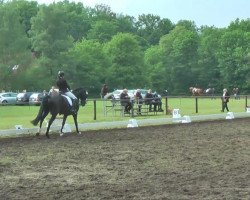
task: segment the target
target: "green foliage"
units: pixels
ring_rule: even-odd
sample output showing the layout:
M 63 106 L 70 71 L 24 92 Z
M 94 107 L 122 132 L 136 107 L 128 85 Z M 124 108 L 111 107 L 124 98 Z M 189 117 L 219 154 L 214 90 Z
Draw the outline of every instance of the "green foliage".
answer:
M 117 88 L 139 88 L 143 86 L 145 82 L 144 81 L 143 68 L 144 64 L 143 59 L 143 53 L 138 43 L 133 35 L 128 33 L 120 33 L 113 37 L 111 41 L 106 44 L 106 51 L 108 55 L 110 55 L 111 60 L 112 64 L 110 71 L 111 76 L 109 80 L 112 87 Z
M 220 45 L 220 40 L 222 36 L 223 32 L 223 31 L 217 28 L 213 27 L 202 27 L 200 37 L 198 51 L 198 65 L 196 73 L 197 74 L 199 78 L 199 82 L 201 87 L 206 88 L 213 87 L 214 89 L 217 85 L 217 90 L 221 89 L 220 88 L 220 83 L 221 77 L 220 70 L 218 66 L 218 61 L 217 56 L 219 51 Z
M 248 79 L 246 75 L 250 75 L 250 68 L 249 64 L 246 59 L 249 52 L 250 37 L 250 33 L 249 32 L 245 32 L 239 29 L 238 29 L 230 31 L 226 31 L 223 35 L 221 39 L 221 43 L 220 50 L 218 56 L 219 65 L 221 72 L 222 75 L 223 73 L 223 83 L 232 87 L 236 86 L 242 88 L 247 84 Z
M 88 39 L 95 39 L 102 43 L 110 41 L 113 36 L 117 33 L 117 27 L 115 23 L 111 21 L 99 20 L 101 21 L 97 21 L 92 27 L 88 33 L 87 38 Z
M 0 88 L 7 89 L 14 89 L 13 82 L 11 78 L 15 72 L 14 67 L 19 65 L 20 69 L 25 67 L 24 65 L 28 58 L 28 51 L 29 41 L 25 33 L 24 27 L 20 23 L 20 16 L 19 16 L 16 8 L 13 8 L 11 4 L 4 4 L 0 6 L 0 17 L 1 15 L 0 22 L 0 61 Z
M 32 48 L 41 55 L 38 59 L 41 67 L 45 67 L 50 73 L 50 77 L 54 76 L 57 71 L 62 68 L 63 53 L 68 51 L 68 50 L 73 44 L 73 39 L 68 33 L 68 17 L 60 6 L 56 4 L 52 4 L 50 5 L 41 7 L 36 17 L 35 16 L 32 20 L 31 34 L 32 38 Z
M 119 13 L 114 13 L 108 5 L 97 5 L 93 8 L 86 7 L 81 3 L 65 1 L 39 5 L 36 1 L 17 0 L 8 2 L 2 1 L 0 7 L 0 90 L 12 90 L 40 90 L 44 88 L 50 88 L 54 83 L 58 70 L 64 70 L 72 87 L 85 86 L 93 96 L 98 95 L 102 84 L 107 83 L 110 89 L 119 88 L 152 88 L 160 92 L 167 89 L 171 94 L 188 94 L 190 85 L 204 88 L 213 87 L 218 91 L 225 87 L 231 89 L 235 87 L 239 87 L 242 94 L 250 91 L 250 54 L 249 50 L 250 36 L 250 20 L 235 20 L 226 28 L 220 28 L 203 26 L 199 28 L 190 20 L 181 20 L 174 25 L 169 19 L 161 19 L 158 15 L 148 14 L 141 14 L 137 19 L 133 17 Z
M 69 78 L 72 82 L 73 86 L 77 87 L 84 86 L 89 90 L 94 90 L 96 93 L 100 88 L 103 82 L 105 82 L 107 77 L 108 69 L 110 66 L 110 62 L 108 57 L 105 53 L 103 49 L 103 45 L 96 41 L 92 40 L 83 40 L 80 42 L 75 43 L 74 47 L 70 49 L 66 56 L 67 60 L 68 60 L 67 64 L 64 69 L 67 73 Z
M 197 79 L 194 79 L 194 75 L 193 71 L 197 65 L 197 58 L 198 38 L 198 34 L 192 30 L 188 30 L 183 26 L 176 26 L 170 33 L 162 37 L 159 46 L 161 50 L 163 55 L 162 59 L 163 65 L 165 68 L 165 74 L 168 79 L 169 84 L 168 85 L 168 90 L 172 91 L 172 94 L 176 94 L 185 93 L 192 84 L 197 84 Z

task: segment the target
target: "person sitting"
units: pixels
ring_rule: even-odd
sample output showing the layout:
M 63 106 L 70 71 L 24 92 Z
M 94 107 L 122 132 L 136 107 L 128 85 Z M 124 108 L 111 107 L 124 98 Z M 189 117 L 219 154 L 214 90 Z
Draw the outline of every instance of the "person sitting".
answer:
M 153 99 L 154 111 L 162 112 L 163 111 L 162 106 L 161 97 L 159 97 L 159 95 L 155 92 L 153 95 Z
M 149 105 L 149 112 L 152 112 L 153 98 L 152 90 L 150 89 L 149 89 L 145 96 L 145 104 L 148 105 Z
M 138 114 L 141 115 L 141 110 L 143 102 L 143 97 L 142 97 L 140 89 L 137 89 L 135 96 L 136 101 L 138 106 Z
M 120 95 L 120 101 L 122 106 L 124 106 L 124 109 L 125 113 L 130 113 L 130 111 L 132 108 L 132 104 L 130 100 L 130 98 L 128 94 L 128 90 L 126 89 L 124 89 L 122 93 Z
M 70 110 L 72 114 L 76 114 L 77 112 L 76 108 L 78 103 L 78 101 L 75 95 L 70 91 L 70 87 L 67 82 L 65 78 L 64 77 L 64 73 L 63 71 L 59 71 L 58 74 L 58 79 L 56 83 L 59 89 L 59 93 L 63 94 L 69 97 L 72 101 L 72 105 Z

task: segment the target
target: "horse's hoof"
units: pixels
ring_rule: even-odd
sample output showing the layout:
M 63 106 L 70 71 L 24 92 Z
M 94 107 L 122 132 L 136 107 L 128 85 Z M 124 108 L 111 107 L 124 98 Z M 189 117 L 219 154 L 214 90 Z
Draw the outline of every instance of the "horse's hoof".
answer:
M 78 132 L 78 135 L 81 135 L 81 132 Z
M 65 134 L 61 132 L 60 135 L 61 136 L 63 136 Z

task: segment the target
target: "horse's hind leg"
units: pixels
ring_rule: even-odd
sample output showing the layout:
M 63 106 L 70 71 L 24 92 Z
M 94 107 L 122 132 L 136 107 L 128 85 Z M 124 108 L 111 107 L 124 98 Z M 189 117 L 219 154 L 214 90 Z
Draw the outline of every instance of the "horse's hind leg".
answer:
M 67 117 L 67 115 L 64 115 L 63 118 L 63 120 L 60 132 L 60 136 L 63 136 L 63 130 Z
M 46 134 L 47 138 L 50 138 L 49 133 L 50 127 L 54 120 L 55 120 L 56 116 L 57 115 L 54 116 L 52 115 L 48 123 L 48 128 L 47 126 Z

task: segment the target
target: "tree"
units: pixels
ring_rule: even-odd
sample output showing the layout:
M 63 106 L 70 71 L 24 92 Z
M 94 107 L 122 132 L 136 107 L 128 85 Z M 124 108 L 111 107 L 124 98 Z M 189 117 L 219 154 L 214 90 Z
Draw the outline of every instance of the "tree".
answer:
M 65 70 L 69 76 L 73 86 L 75 87 L 79 87 L 83 86 L 93 91 L 99 91 L 101 85 L 106 81 L 108 74 L 107 72 L 110 64 L 108 57 L 105 53 L 103 49 L 103 45 L 97 41 L 91 40 L 82 40 L 82 41 L 75 43 L 73 48 L 71 48 L 64 58 L 68 61 L 66 67 L 65 65 Z
M 116 24 L 112 21 L 111 21 L 99 20 L 101 21 L 97 21 L 92 27 L 88 33 L 87 38 L 88 39 L 95 39 L 100 42 L 102 43 L 110 41 L 113 36 L 117 33 L 117 28 Z
M 145 83 L 145 79 L 144 81 L 145 74 L 143 69 L 144 67 L 143 57 L 143 53 L 134 35 L 127 33 L 119 33 L 113 37 L 111 41 L 106 44 L 105 49 L 111 60 L 112 65 L 109 71 L 109 82 L 111 87 L 116 88 L 135 88 L 133 87 L 141 88 Z
M 46 72 L 45 76 L 51 76 L 51 84 L 54 83 L 54 78 L 57 71 L 61 69 L 63 64 L 63 53 L 67 52 L 69 48 L 73 46 L 73 38 L 69 34 L 69 30 L 68 17 L 65 13 L 63 9 L 55 4 L 51 4 L 48 6 L 41 6 L 37 16 L 32 19 L 31 36 L 32 46 L 34 51 L 41 55 L 38 57 L 39 65 L 40 67 L 44 67 Z
M 82 3 L 78 2 L 77 4 L 74 2 L 62 1 L 64 2 L 58 2 L 57 4 L 59 8 L 65 12 L 65 15 L 67 15 L 67 22 L 65 21 L 68 27 L 68 34 L 73 37 L 75 42 L 77 41 L 81 41 L 82 39 L 87 37 L 87 34 L 88 32 L 91 28 L 91 19 L 89 16 L 89 9 L 84 7 Z
M 28 49 L 29 44 L 30 44 L 26 34 L 24 28 L 20 22 L 20 17 L 18 12 L 16 8 L 11 4 L 1 4 L 0 7 L 0 39 L 0 88 L 8 90 L 13 89 L 18 89 L 18 85 L 15 85 L 13 79 L 16 75 L 16 82 L 20 78 L 16 74 L 25 69 L 26 64 L 30 62 L 31 57 L 31 53 Z
M 195 68 L 197 67 L 197 57 L 198 39 L 198 35 L 196 31 L 186 29 L 184 26 L 176 26 L 170 33 L 162 37 L 159 44 L 162 51 L 163 57 L 163 66 L 165 67 L 166 77 L 170 78 L 168 89 L 169 88 L 172 94 L 175 93 L 175 94 L 186 93 L 191 85 L 196 85 L 198 80 L 194 75 Z
M 147 77 L 147 88 L 151 88 L 157 91 L 159 91 L 161 92 L 167 89 L 169 89 L 166 87 L 170 85 L 168 81 L 171 79 L 166 75 L 168 75 L 165 71 L 165 69 L 163 65 L 163 55 L 161 50 L 159 46 L 157 45 L 158 46 L 153 46 L 146 50 L 144 58 L 147 72 L 148 76 Z
M 136 25 L 137 29 L 137 34 L 142 37 L 146 39 L 149 43 L 151 45 L 155 45 L 159 43 L 160 38 L 164 35 L 169 33 L 174 27 L 170 20 L 166 19 L 161 19 L 159 16 L 150 14 L 147 15 L 143 14 L 144 15 L 139 15 L 138 20 L 135 25 Z
M 222 79 L 224 84 L 224 85 L 230 88 L 236 87 L 241 88 L 244 90 L 249 90 L 248 79 L 247 77 L 250 73 L 250 69 L 249 64 L 247 61 L 247 55 L 249 54 L 250 34 L 249 32 L 246 32 L 239 29 L 234 30 L 228 30 L 222 35 L 220 49 L 218 56 L 220 70 L 223 75 Z
M 39 8 L 38 9 L 38 5 L 36 1 L 17 0 L 16 0 L 13 1 L 9 3 L 13 5 L 12 6 L 16 8 L 18 13 L 19 13 L 20 18 L 20 22 L 24 27 L 26 33 L 28 37 L 30 35 L 28 34 L 31 28 L 31 18 L 36 16 Z
M 220 46 L 220 40 L 224 30 L 213 27 L 202 27 L 200 31 L 200 35 L 199 36 L 200 38 L 198 50 L 199 57 L 198 64 L 197 73 L 199 76 L 199 81 L 201 84 L 200 86 L 203 88 L 207 88 L 209 87 L 216 88 L 216 90 L 221 90 L 221 86 L 220 83 L 221 77 L 220 70 L 218 66 L 219 65 L 218 61 L 217 56 Z

